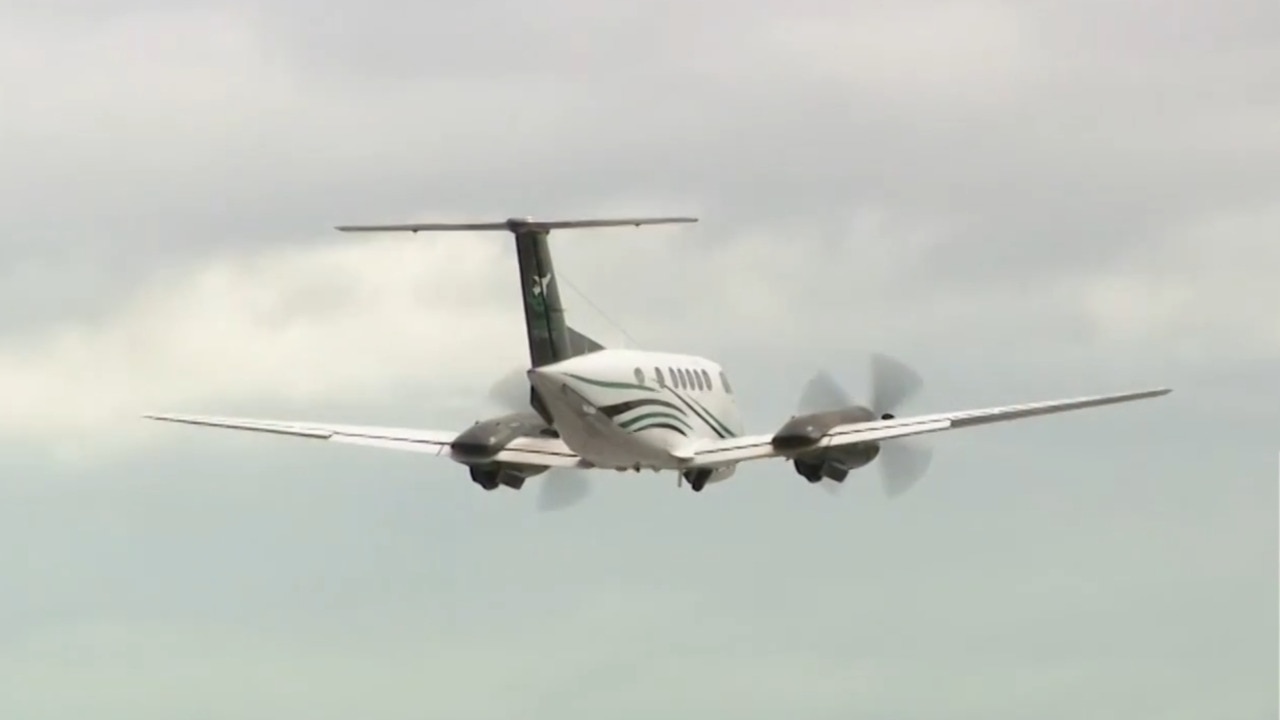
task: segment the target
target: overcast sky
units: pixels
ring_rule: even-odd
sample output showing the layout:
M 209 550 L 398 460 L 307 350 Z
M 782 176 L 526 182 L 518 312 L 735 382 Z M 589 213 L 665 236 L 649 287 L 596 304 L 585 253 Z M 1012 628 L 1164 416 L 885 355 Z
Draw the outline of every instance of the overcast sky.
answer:
M 1064 719 L 1138 718 L 1260 720 L 1277 717 L 1277 481 L 1280 470 L 1280 327 L 1280 6 L 1274 0 L 966 2 L 584 2 L 0 0 L 0 442 L 0 717 L 30 720 L 549 718 Z M 886 501 L 874 467 L 858 472 L 835 498 L 771 461 L 696 496 L 670 477 L 602 475 L 588 503 L 550 515 L 536 512 L 536 491 L 483 493 L 458 465 L 419 456 L 144 423 L 137 413 L 165 409 L 459 429 L 488 412 L 484 388 L 526 361 L 509 237 L 341 237 L 332 224 L 670 213 L 699 215 L 699 226 L 555 235 L 570 320 L 607 343 L 710 354 L 731 372 L 750 428 L 767 433 L 789 416 L 806 376 L 824 366 L 865 397 L 867 352 L 884 350 L 915 364 L 928 385 L 908 410 L 942 410 L 1167 385 L 1175 394 L 1143 403 L 935 436 L 931 474 L 906 497 Z

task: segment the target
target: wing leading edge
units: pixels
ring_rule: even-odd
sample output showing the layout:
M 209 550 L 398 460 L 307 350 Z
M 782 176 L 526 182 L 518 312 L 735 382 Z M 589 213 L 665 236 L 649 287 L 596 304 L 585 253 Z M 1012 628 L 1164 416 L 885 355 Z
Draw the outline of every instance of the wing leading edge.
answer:
M 145 418 L 158 421 L 290 436 L 372 447 L 422 453 L 445 457 L 464 464 L 468 458 L 457 457 L 449 444 L 459 435 L 455 432 L 369 426 L 335 425 L 274 420 L 174 414 L 145 414 Z M 484 462 L 502 462 L 554 467 L 581 467 L 579 457 L 558 439 L 524 437 L 515 439 L 494 455 L 484 458 Z
M 696 451 L 691 467 L 715 467 L 753 460 L 788 456 L 796 452 L 911 436 L 1121 403 L 1163 396 L 1171 393 L 1170 387 L 1134 392 L 1038 402 L 990 408 L 957 411 L 842 425 L 832 428 L 814 445 L 786 452 L 776 449 L 772 443 L 772 435 L 757 435 L 716 441 Z

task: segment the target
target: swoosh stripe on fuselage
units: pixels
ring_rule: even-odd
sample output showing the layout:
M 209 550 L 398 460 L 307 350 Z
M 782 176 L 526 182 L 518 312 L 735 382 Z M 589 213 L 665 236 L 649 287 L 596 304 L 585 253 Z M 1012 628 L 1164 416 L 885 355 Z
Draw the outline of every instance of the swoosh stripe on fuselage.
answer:
M 634 399 L 597 408 L 605 415 L 633 433 L 646 429 L 661 427 L 661 425 L 648 425 L 644 427 L 631 427 L 623 423 L 638 422 L 637 418 L 630 421 L 617 421 L 619 416 L 639 408 L 652 406 L 668 408 L 681 416 L 687 417 L 691 415 L 695 417 L 721 439 L 737 437 L 733 432 L 701 403 L 694 399 L 685 397 L 669 385 L 659 389 L 635 383 L 598 380 L 574 373 L 565 373 L 568 377 L 586 384 L 609 389 L 643 391 L 651 393 L 666 391 L 678 401 L 683 407 L 662 399 L 654 398 Z M 669 419 L 678 419 L 692 431 L 692 426 L 681 418 L 669 417 Z M 687 436 L 685 432 L 680 433 Z
M 688 415 L 684 409 L 668 401 L 655 398 L 649 399 L 636 399 L 621 402 L 597 408 L 610 419 L 615 419 L 624 414 L 643 407 L 659 407 L 666 408 L 680 416 Z
M 722 430 L 726 437 L 736 437 L 736 434 L 724 423 L 709 410 L 695 397 L 690 396 L 689 400 L 693 403 Z
M 566 373 L 567 376 L 583 383 L 603 388 L 629 390 L 638 390 L 652 393 L 657 391 L 656 389 L 636 383 L 618 382 L 597 380 L 573 373 Z
M 645 428 L 636 428 L 635 426 L 649 420 L 660 419 L 666 421 L 677 423 L 687 430 L 691 431 L 692 427 L 684 418 L 672 413 L 660 411 L 653 411 L 640 414 L 619 422 L 618 425 L 624 429 L 630 429 L 637 431 Z
M 630 431 L 633 434 L 648 430 L 657 429 L 665 429 L 676 433 L 683 437 L 689 437 L 689 431 L 666 421 L 658 421 L 647 424 L 643 424 L 639 426 L 631 428 Z
M 722 439 L 726 439 L 734 435 L 721 428 L 718 423 L 708 419 L 709 413 L 704 416 L 705 408 L 701 411 L 697 408 L 687 399 L 673 389 L 668 386 L 666 389 L 677 399 L 688 408 L 691 413 L 697 417 L 718 436 Z

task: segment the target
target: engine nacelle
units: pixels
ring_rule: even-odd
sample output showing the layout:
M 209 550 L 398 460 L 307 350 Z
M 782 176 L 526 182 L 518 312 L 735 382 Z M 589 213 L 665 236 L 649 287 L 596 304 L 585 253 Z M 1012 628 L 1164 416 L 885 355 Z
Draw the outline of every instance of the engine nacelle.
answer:
M 450 445 L 452 458 L 469 466 L 471 479 L 483 488 L 492 491 L 501 486 L 506 486 L 517 490 L 521 489 L 526 479 L 546 471 L 547 467 L 496 462 L 488 460 L 514 441 L 522 437 L 554 437 L 556 432 L 535 413 L 514 413 L 479 421 L 456 437 Z
M 799 452 L 816 445 L 832 428 L 842 425 L 873 421 L 877 419 L 875 413 L 869 409 L 861 406 L 853 405 L 846 408 L 791 417 L 773 436 L 771 442 L 775 449 L 788 453 Z
M 484 459 L 492 456 L 501 450 L 514 440 L 523 437 L 555 437 L 555 431 L 534 413 L 514 413 L 499 417 L 478 421 L 455 438 L 449 446 L 455 458 L 463 461 Z
M 548 468 L 537 466 L 527 466 L 499 463 L 492 463 L 484 465 L 474 465 L 469 467 L 470 476 L 473 482 L 488 491 L 496 490 L 499 486 L 505 486 L 517 490 L 521 489 L 528 478 L 545 472 Z
M 813 484 L 826 478 L 837 482 L 843 482 L 851 470 L 860 468 L 872 462 L 880 453 L 879 443 L 867 442 L 804 454 L 793 459 L 792 463 L 797 473 Z
M 825 479 L 843 483 L 850 471 L 867 465 L 877 457 L 880 451 L 879 444 L 874 441 L 821 449 L 818 445 L 830 430 L 838 426 L 892 419 L 890 415 L 877 416 L 871 409 L 853 404 L 845 408 L 792 417 L 771 438 L 774 448 L 791 459 L 796 472 L 813 484 Z

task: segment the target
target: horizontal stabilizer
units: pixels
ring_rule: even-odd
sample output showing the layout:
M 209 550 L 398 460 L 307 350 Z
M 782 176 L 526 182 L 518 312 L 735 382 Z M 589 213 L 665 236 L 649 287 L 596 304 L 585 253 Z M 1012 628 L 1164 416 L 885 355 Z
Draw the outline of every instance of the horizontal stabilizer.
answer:
M 530 218 L 513 218 L 499 222 L 459 223 L 419 223 L 380 225 L 354 225 L 338 226 L 336 229 L 342 232 L 414 232 L 461 231 L 499 231 L 518 232 L 526 230 L 539 231 L 549 231 L 557 229 L 571 229 L 634 226 L 685 223 L 695 223 L 698 219 L 690 217 L 637 217 L 635 218 L 562 220 L 541 221 Z

